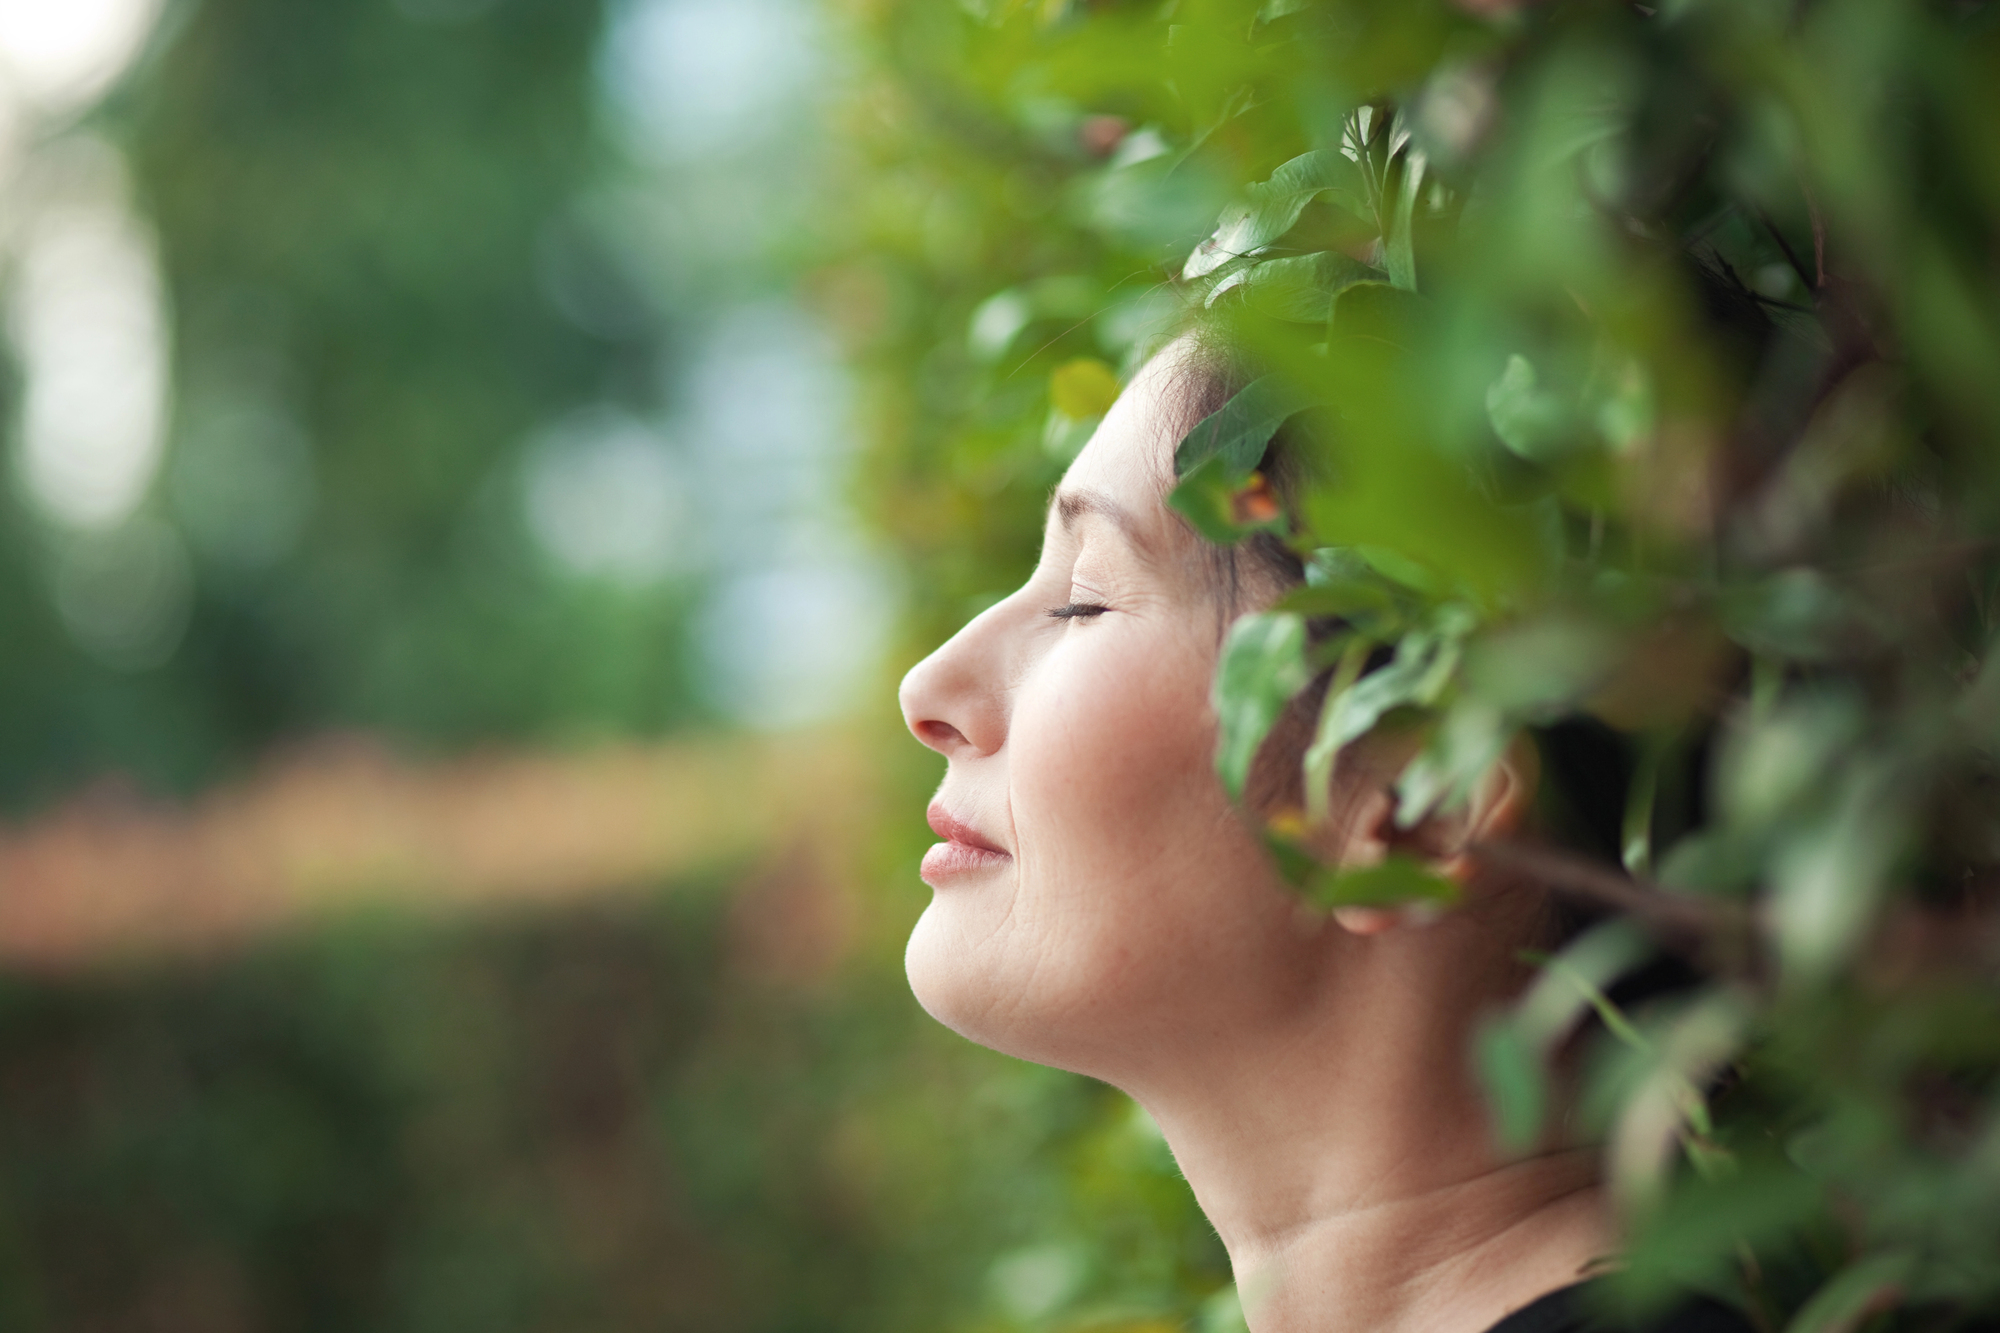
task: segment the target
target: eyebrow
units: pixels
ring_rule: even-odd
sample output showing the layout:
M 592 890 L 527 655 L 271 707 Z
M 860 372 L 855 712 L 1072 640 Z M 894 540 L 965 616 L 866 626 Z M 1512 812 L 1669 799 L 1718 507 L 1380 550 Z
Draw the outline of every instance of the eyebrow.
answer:
M 1052 498 L 1051 507 L 1067 531 L 1073 529 L 1078 519 L 1085 515 L 1095 515 L 1111 521 L 1130 544 L 1142 554 L 1152 555 L 1152 544 L 1129 511 L 1101 493 L 1086 489 L 1057 491 Z

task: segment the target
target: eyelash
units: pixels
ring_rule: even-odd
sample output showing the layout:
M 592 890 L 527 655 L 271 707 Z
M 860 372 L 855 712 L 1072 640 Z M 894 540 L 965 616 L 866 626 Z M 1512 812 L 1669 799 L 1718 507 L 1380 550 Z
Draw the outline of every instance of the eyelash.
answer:
M 1071 603 L 1066 605 L 1049 609 L 1047 613 L 1050 617 L 1064 620 L 1082 618 L 1092 618 L 1105 613 L 1111 608 L 1101 604 L 1091 603 Z

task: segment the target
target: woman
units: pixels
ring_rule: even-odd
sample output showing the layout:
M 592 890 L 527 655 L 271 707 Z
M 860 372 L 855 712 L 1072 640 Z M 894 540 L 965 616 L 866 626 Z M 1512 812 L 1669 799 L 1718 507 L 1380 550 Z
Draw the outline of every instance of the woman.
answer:
M 1208 699 L 1223 624 L 1281 593 L 1289 574 L 1280 561 L 1228 567 L 1165 506 L 1175 444 L 1202 414 L 1198 385 L 1215 383 L 1194 343 L 1183 339 L 1154 359 L 1126 390 L 1052 498 L 1041 562 L 1024 587 L 984 613 L 907 675 L 900 696 L 910 730 L 950 763 L 929 820 L 942 839 L 922 865 L 935 896 L 911 937 L 906 964 L 915 994 L 933 1017 L 993 1049 L 1102 1078 L 1130 1094 L 1154 1116 L 1229 1255 L 1255 1333 L 1422 1330 L 1443 1333 L 1585 1328 L 1568 1290 L 1618 1249 L 1591 1149 L 1565 1145 L 1517 1162 L 1500 1158 L 1465 1054 L 1474 1022 L 1523 986 L 1520 950 L 1546 941 L 1551 908 L 1543 891 L 1475 866 L 1463 848 L 1523 826 L 1539 779 L 1532 751 L 1510 752 L 1462 807 L 1405 830 L 1395 827 L 1393 783 L 1408 754 L 1393 737 L 1369 737 L 1343 756 L 1323 850 L 1343 864 L 1366 864 L 1394 850 L 1419 857 L 1463 886 L 1463 906 L 1435 919 L 1411 909 L 1345 908 L 1323 917 L 1289 891 L 1213 774 L 1215 726 Z M 1683 1309 L 1662 1328 L 1718 1331 L 1746 1327 L 1718 1306 Z

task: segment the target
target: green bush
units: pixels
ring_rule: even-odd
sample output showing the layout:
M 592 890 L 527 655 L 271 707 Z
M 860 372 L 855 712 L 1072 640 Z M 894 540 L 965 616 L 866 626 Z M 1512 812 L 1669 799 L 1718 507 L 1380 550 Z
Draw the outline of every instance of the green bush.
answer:
M 2000 439 L 2000 13 L 1992 4 L 1863 0 L 1517 4 L 1312 0 L 927 5 L 883 0 L 856 22 L 870 54 L 851 99 L 859 199 L 822 290 L 863 365 L 874 440 L 872 502 L 918 568 L 919 632 L 933 641 L 1024 570 L 1046 489 L 1102 410 L 1105 387 L 1194 311 L 1223 330 L 1266 375 L 1181 445 L 1175 505 L 1220 541 L 1274 528 L 1310 563 L 1310 585 L 1232 634 L 1218 686 L 1224 779 L 1236 781 L 1280 703 L 1331 672 L 1313 765 L 1390 712 L 1429 736 L 1400 787 L 1405 819 L 1456 799 L 1518 734 L 1601 725 L 1623 753 L 1621 842 L 1601 858 L 1508 844 L 1482 850 L 1618 917 L 1577 937 L 1479 1048 L 1505 1140 L 1532 1142 L 1548 1102 L 1546 1056 L 1589 1009 L 1603 1012 L 1583 1094 L 1634 1238 L 1617 1290 L 1641 1306 L 1689 1284 L 1728 1293 L 1768 1328 L 1848 1328 L 1875 1310 L 1942 1319 L 2000 1303 L 2000 989 L 1996 989 L 1994 758 L 2000 734 L 2000 659 L 1993 659 Z M 1708 979 L 1693 992 L 1621 1013 L 1603 988 L 1661 952 L 1694 958 Z M 1318 480 L 1283 514 L 1259 509 L 1257 464 L 1280 425 L 1316 459 Z M 1426 884 L 1348 880 L 1296 858 L 1303 892 L 1381 898 Z

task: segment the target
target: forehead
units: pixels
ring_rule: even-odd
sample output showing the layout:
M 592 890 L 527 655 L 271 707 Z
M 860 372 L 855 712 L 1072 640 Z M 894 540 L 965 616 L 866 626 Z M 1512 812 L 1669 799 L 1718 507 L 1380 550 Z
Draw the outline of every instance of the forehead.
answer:
M 1185 355 L 1177 344 L 1151 359 L 1118 398 L 1091 439 L 1068 470 L 1058 493 L 1096 493 L 1116 503 L 1150 534 L 1163 540 L 1190 536 L 1164 504 L 1173 483 L 1173 454 L 1186 425 L 1185 394 L 1179 381 L 1186 372 Z

